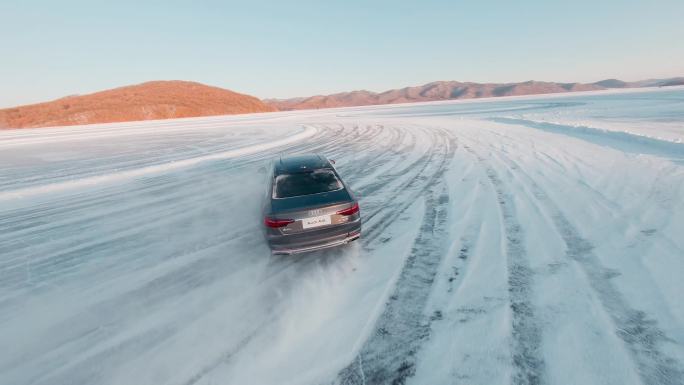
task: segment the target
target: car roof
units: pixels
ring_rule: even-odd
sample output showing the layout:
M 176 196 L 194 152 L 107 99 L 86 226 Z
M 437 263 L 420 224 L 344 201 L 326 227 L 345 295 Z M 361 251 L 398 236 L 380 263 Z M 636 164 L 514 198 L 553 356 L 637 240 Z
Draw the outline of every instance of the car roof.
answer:
M 288 173 L 306 172 L 317 169 L 326 168 L 331 168 L 330 164 L 326 158 L 316 154 L 305 154 L 301 155 L 281 156 L 278 161 L 275 162 L 275 174 L 278 175 Z

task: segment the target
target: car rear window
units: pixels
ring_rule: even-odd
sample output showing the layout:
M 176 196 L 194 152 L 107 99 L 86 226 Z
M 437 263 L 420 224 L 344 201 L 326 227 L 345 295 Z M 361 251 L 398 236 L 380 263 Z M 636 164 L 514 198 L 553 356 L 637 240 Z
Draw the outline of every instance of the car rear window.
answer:
M 278 175 L 275 180 L 274 198 L 286 198 L 327 192 L 342 189 L 343 185 L 332 170 L 321 169 L 309 172 Z

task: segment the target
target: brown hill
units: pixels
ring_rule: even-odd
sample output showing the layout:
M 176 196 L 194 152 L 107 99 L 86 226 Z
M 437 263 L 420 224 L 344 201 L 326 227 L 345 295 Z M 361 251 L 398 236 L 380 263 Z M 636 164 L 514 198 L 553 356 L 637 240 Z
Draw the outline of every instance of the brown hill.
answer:
M 264 101 L 280 110 L 314 109 L 323 108 L 385 104 L 419 102 L 443 100 L 538 94 L 598 90 L 607 88 L 597 84 L 563 83 L 530 81 L 526 82 L 501 84 L 491 83 L 480 83 L 449 81 L 438 81 L 419 86 L 390 90 L 379 93 L 364 90 L 326 95 L 321 95 L 305 98 L 281 99 L 269 99 Z
M 48 102 L 0 110 L 0 127 L 13 128 L 57 126 L 173 118 L 220 115 L 275 111 L 275 107 L 267 105 L 257 98 L 224 89 L 187 81 L 154 81 L 108 90 L 86 95 L 72 96 Z

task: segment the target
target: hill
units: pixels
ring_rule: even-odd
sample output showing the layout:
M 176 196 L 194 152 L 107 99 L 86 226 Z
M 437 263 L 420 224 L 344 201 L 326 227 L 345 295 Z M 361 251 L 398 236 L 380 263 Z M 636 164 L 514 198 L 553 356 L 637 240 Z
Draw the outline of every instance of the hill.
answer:
M 680 85 L 684 84 L 684 77 L 663 79 L 654 79 L 632 82 L 626 82 L 616 79 L 607 79 L 592 83 L 570 83 L 531 81 L 512 83 L 483 83 L 448 81 L 439 81 L 428 83 L 423 85 L 390 90 L 378 93 L 365 90 L 287 99 L 267 99 L 263 101 L 281 110 L 291 110 L 370 105 L 417 102 L 507 96 L 527 95 L 600 90 L 617 88 L 658 87 Z
M 444 100 L 523 95 L 596 90 L 607 88 L 595 84 L 563 83 L 531 81 L 517 83 L 480 83 L 449 81 L 436 81 L 424 85 L 390 90 L 379 93 L 364 90 L 325 95 L 319 95 L 306 98 L 280 99 L 268 99 L 264 101 L 280 110 L 312 109 L 321 108 L 385 104 L 419 102 Z
M 623 88 L 630 87 L 630 84 L 626 82 L 616 79 L 605 79 L 591 84 L 607 88 Z
M 186 81 L 153 81 L 140 84 L 117 88 L 85 95 L 71 96 L 48 102 L 5 109 L 0 110 L 0 127 L 10 128 L 41 127 L 161 119 L 204 116 L 276 111 L 275 107 L 267 105 L 257 98 L 224 89 Z

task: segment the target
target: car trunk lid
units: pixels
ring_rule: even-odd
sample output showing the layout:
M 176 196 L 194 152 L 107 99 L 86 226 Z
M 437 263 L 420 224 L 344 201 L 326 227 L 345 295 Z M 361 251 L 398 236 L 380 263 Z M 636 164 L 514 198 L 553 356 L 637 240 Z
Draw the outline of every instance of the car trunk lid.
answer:
M 290 234 L 313 231 L 328 228 L 332 226 L 348 223 L 350 219 L 349 215 L 338 214 L 338 211 L 344 210 L 353 206 L 355 202 L 349 195 L 345 189 L 337 191 L 290 198 L 272 200 L 273 218 L 294 220 L 293 222 L 281 227 L 277 229 L 281 234 Z

